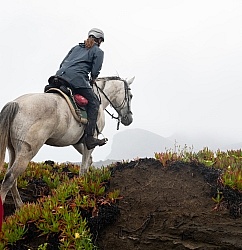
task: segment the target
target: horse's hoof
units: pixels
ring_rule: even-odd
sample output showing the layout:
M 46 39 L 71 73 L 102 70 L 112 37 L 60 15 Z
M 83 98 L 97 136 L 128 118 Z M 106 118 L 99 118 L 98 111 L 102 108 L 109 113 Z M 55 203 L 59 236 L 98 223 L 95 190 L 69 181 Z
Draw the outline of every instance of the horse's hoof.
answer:
M 87 170 L 81 170 L 79 173 L 79 177 L 80 177 L 87 173 Z

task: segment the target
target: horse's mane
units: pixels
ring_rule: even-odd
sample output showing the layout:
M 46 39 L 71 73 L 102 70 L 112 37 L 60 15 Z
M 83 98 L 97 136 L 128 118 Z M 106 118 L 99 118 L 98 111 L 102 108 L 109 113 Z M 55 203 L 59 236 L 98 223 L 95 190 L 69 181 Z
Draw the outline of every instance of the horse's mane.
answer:
M 118 76 L 110 76 L 108 77 L 98 77 L 97 80 L 103 81 L 118 80 L 123 80 Z

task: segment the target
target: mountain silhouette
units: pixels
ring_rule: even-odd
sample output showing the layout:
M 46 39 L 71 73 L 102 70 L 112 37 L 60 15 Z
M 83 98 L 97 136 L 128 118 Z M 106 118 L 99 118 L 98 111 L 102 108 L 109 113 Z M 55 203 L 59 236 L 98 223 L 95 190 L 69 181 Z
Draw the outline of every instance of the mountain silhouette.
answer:
M 128 129 L 114 135 L 110 154 L 105 159 L 128 160 L 132 160 L 137 158 L 150 157 L 154 157 L 154 152 L 163 152 L 167 149 L 174 148 L 174 143 L 168 139 L 156 134 L 146 130 L 135 128 L 137 129 Z

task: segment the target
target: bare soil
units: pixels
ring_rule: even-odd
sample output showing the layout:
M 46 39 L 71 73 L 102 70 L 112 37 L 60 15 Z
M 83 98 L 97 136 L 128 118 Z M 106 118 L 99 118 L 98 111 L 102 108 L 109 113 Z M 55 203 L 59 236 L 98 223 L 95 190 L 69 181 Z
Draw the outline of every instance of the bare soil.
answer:
M 194 163 L 174 162 L 165 167 L 157 160 L 144 158 L 126 163 L 118 163 L 112 170 L 112 177 L 110 183 L 110 189 L 119 189 L 122 197 L 119 201 L 117 205 L 109 209 L 106 208 L 100 209 L 99 217 L 96 221 L 89 219 L 90 226 L 93 233 L 93 240 L 100 250 L 152 250 L 159 249 L 166 250 L 175 249 L 179 250 L 188 249 L 242 249 L 242 220 L 241 216 L 242 200 L 242 194 L 235 190 L 223 186 L 220 181 L 220 171 Z M 43 192 L 43 185 L 36 185 L 30 189 L 21 191 L 25 201 L 30 201 L 34 197 L 33 193 Z M 5 205 L 5 217 L 14 212 L 14 207 L 9 196 Z M 222 192 L 223 198 L 221 202 L 217 203 L 212 199 L 217 197 L 218 192 Z M 36 239 L 32 234 L 33 245 L 28 241 L 28 249 L 35 249 Z M 54 242 L 59 238 L 53 235 L 52 244 L 52 249 L 58 249 Z M 14 249 L 21 249 L 16 246 Z
M 242 224 L 241 212 L 242 194 L 236 191 L 222 186 L 219 181 L 220 172 L 197 164 L 187 164 L 180 162 L 172 163 L 169 167 L 165 168 L 157 161 L 153 159 L 142 159 L 123 165 L 117 166 L 111 181 L 111 188 L 120 189 L 123 198 L 119 203 L 120 215 L 115 223 L 109 226 L 100 233 L 98 243 L 99 249 L 104 250 L 132 250 L 151 250 L 160 249 L 164 250 L 177 249 L 242 249 L 242 232 L 241 228 Z M 223 194 L 223 200 L 218 204 L 212 200 L 212 197 L 217 198 L 218 188 Z

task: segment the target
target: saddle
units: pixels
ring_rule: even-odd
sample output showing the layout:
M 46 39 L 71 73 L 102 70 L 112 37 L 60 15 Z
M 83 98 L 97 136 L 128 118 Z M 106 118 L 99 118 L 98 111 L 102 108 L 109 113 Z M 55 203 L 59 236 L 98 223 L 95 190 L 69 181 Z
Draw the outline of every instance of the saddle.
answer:
M 73 95 L 71 89 L 65 86 L 66 85 L 62 85 L 48 84 L 50 85 L 46 85 L 44 91 L 46 93 L 58 93 L 63 97 L 64 97 L 69 106 L 74 117 L 77 121 L 83 123 L 81 124 L 86 124 L 88 123 L 87 114 L 85 107 L 87 105 L 88 101 L 86 98 L 78 94 Z

